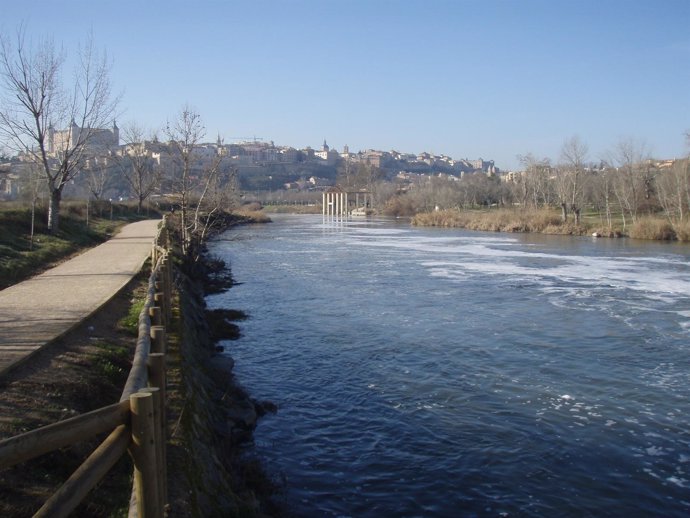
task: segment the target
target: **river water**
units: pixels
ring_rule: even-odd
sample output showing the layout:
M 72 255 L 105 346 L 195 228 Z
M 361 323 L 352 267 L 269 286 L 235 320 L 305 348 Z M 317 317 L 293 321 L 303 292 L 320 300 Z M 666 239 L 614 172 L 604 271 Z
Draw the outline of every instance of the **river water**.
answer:
M 260 420 L 253 449 L 270 473 L 284 481 L 286 506 L 299 517 L 482 516 L 688 516 L 690 504 L 690 246 L 619 240 L 470 232 L 459 230 L 416 228 L 394 220 L 325 221 L 321 216 L 276 216 L 273 223 L 233 229 L 211 245 L 211 251 L 230 263 L 237 285 L 226 293 L 209 297 L 208 306 L 244 309 L 251 317 L 240 323 L 243 338 L 223 344 L 236 361 L 236 376 L 255 398 L 277 403 L 279 411 Z

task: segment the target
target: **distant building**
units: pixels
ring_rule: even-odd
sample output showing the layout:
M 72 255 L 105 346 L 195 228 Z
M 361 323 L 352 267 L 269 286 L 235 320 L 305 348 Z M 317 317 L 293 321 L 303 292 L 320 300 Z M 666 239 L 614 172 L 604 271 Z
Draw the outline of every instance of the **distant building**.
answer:
M 0 199 L 7 200 L 15 199 L 19 191 L 18 184 L 19 176 L 13 173 L 11 163 L 0 164 Z
M 309 146 L 308 146 L 302 150 L 302 153 L 307 161 L 314 158 L 315 156 L 315 151 Z
M 485 161 L 481 158 L 476 160 L 472 160 L 468 161 L 469 165 L 476 171 L 482 171 L 492 175 L 498 172 L 498 171 L 494 164 L 494 160 Z
M 119 128 L 114 121 L 112 129 L 103 129 L 99 128 L 89 129 L 79 127 L 73 120 L 69 128 L 64 130 L 56 130 L 51 123 L 48 129 L 48 152 L 54 155 L 65 150 L 73 147 L 83 136 L 84 131 L 87 130 L 91 133 L 88 139 L 87 148 L 90 152 L 98 152 L 118 147 L 119 145 Z
M 330 148 L 325 139 L 321 151 L 314 152 L 314 156 L 321 159 L 325 161 L 327 165 L 334 165 L 336 162 L 339 156 L 338 152 L 334 150 L 330 150 Z
M 517 183 L 521 181 L 525 174 L 523 171 L 509 171 L 500 177 L 500 180 L 507 183 Z
M 296 149 L 292 148 L 281 148 L 280 151 L 280 155 L 281 157 L 279 161 L 287 163 L 294 163 L 298 162 L 299 157 L 299 153 Z

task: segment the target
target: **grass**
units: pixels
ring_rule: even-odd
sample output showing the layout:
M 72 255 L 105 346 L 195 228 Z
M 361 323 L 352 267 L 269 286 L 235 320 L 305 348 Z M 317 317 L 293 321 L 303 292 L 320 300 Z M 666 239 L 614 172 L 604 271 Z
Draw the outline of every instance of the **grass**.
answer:
M 103 341 L 99 341 L 95 345 L 99 350 L 94 356 L 93 360 L 95 367 L 100 374 L 114 385 L 119 383 L 122 379 L 128 373 L 131 366 L 131 353 L 129 348 L 124 346 Z
M 130 334 L 134 336 L 138 336 L 138 328 L 139 316 L 145 304 L 145 300 L 141 299 L 133 300 L 127 314 L 118 321 L 118 327 Z

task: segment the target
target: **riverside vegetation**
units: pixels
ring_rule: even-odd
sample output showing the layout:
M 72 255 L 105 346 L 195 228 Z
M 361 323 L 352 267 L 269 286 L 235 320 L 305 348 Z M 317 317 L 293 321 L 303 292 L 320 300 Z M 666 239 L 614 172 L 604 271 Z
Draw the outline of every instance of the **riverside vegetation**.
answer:
M 563 222 L 560 213 L 554 210 L 546 209 L 503 209 L 481 210 L 459 210 L 450 209 L 415 214 L 412 219 L 412 225 L 454 228 L 462 228 L 470 230 L 504 232 L 528 232 L 563 235 L 590 235 L 595 234 L 602 237 L 621 237 L 625 236 L 638 239 L 690 241 L 690 221 L 674 225 L 665 218 L 653 216 L 640 217 L 625 229 L 620 223 L 609 226 L 603 224 L 595 214 L 587 215 L 577 223 L 573 221 Z
M 232 285 L 232 279 L 224 265 L 206 257 L 191 265 L 178 251 L 176 255 L 178 295 L 174 305 L 174 321 L 168 337 L 169 350 L 168 381 L 170 438 L 168 448 L 171 511 L 180 516 L 276 516 L 282 511 L 274 501 L 280 486 L 267 477 L 257 461 L 243 455 L 243 444 L 251 439 L 254 426 L 262 414 L 277 410 L 270 402 L 256 402 L 240 386 L 232 375 L 232 358 L 218 353 L 215 340 L 237 338 L 238 330 L 232 321 L 247 317 L 240 311 L 222 313 L 206 311 L 203 298 L 206 290 L 223 290 Z M 131 364 L 137 318 L 146 289 L 145 272 L 103 308 L 67 335 L 40 352 L 28 363 L 1 380 L 0 406 L 5 417 L 0 427 L 1 437 L 7 437 L 109 404 L 118 399 Z M 63 206 L 62 227 L 54 238 L 42 233 L 38 224 L 34 236 L 35 247 L 27 247 L 28 210 L 20 207 L 0 211 L 0 227 L 3 250 L 3 281 L 8 285 L 6 257 L 27 277 L 45 269 L 45 249 L 50 248 L 50 261 L 55 261 L 107 239 L 120 225 L 138 217 L 124 206 L 115 210 L 113 218 L 92 218 L 87 229 L 84 212 L 68 204 Z M 96 443 L 59 451 L 0 472 L 0 515 L 29 517 L 81 462 Z M 110 517 L 127 515 L 132 469 L 130 458 L 124 457 L 107 478 L 75 512 L 75 516 Z M 256 220 L 250 214 L 225 215 L 222 227 Z

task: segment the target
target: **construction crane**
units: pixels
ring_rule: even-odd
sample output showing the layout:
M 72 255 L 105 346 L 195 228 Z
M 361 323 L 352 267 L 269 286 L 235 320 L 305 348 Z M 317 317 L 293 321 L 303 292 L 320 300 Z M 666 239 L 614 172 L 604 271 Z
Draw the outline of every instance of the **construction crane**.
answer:
M 263 138 L 254 136 L 250 137 L 232 136 L 227 138 L 234 140 L 242 140 L 247 141 L 252 140 L 256 143 L 258 141 L 262 141 L 265 139 Z

